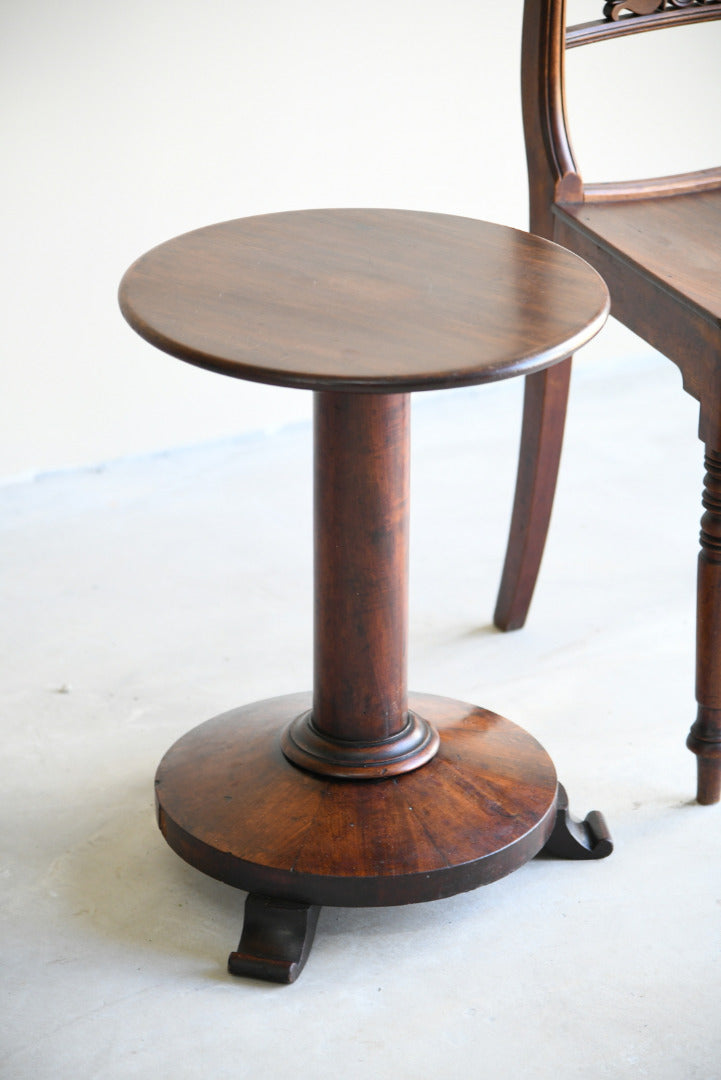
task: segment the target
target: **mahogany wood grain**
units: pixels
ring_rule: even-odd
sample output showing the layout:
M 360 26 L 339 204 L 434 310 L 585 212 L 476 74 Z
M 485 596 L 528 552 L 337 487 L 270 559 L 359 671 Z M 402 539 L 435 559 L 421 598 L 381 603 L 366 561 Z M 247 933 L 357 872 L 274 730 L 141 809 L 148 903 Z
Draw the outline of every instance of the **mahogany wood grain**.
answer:
M 721 604 L 719 600 L 721 593 L 721 452 L 709 449 L 705 457 L 706 470 L 703 497 L 704 513 L 701 520 L 701 548 L 699 552 L 697 598 L 698 607 L 696 661 L 696 694 L 699 705 L 697 717 L 688 736 L 687 745 L 698 757 L 699 801 L 706 804 L 717 802 L 721 797 Z
M 705 803 L 717 801 L 721 794 L 721 660 L 721 579 L 718 574 L 716 540 L 718 511 L 716 468 L 721 456 L 721 173 L 720 167 L 669 177 L 598 184 L 585 184 L 572 151 L 566 113 L 565 50 L 569 48 L 635 33 L 721 19 L 721 4 L 687 6 L 642 14 L 566 28 L 566 0 L 525 0 L 522 51 L 523 114 L 529 177 L 531 229 L 579 254 L 598 270 L 610 286 L 613 314 L 676 363 L 682 372 L 684 388 L 700 403 L 700 432 L 710 467 L 704 501 L 697 607 L 697 717 L 687 744 L 698 756 L 698 800 Z M 554 373 L 547 371 L 528 380 L 515 508 L 495 622 L 503 629 L 522 625 L 528 610 L 549 520 L 563 431 L 565 405 L 551 386 Z M 534 505 L 543 509 L 525 520 L 521 508 Z
M 315 533 L 315 647 L 313 721 L 317 731 L 342 740 L 353 740 L 361 726 L 366 740 L 381 742 L 398 735 L 406 724 L 407 702 L 408 565 L 410 418 L 409 395 L 350 395 L 324 392 L 314 395 Z
M 558 207 L 555 212 L 557 237 L 560 243 L 572 245 L 576 251 L 591 261 L 601 273 L 607 276 L 613 290 L 613 309 L 615 317 L 626 325 L 633 325 L 634 331 L 674 362 L 681 372 L 684 389 L 699 401 L 699 434 L 704 441 L 717 445 L 721 434 L 721 412 L 717 407 L 713 389 L 719 378 L 719 333 L 714 321 L 689 305 L 674 301 L 664 288 L 664 303 L 659 303 L 660 283 L 631 258 L 618 258 L 618 253 L 601 238 L 580 227 L 570 207 Z M 683 311 L 683 321 L 679 321 L 679 311 Z
M 179 237 L 145 255 L 125 274 L 120 291 L 121 308 L 133 327 L 154 345 L 184 360 L 231 376 L 315 390 L 315 662 L 313 694 L 278 698 L 233 710 L 189 732 L 164 756 L 156 778 L 158 822 L 173 850 L 205 873 L 250 892 L 243 935 L 228 964 L 231 972 L 287 982 L 297 977 L 310 949 L 319 904 L 359 906 L 421 902 L 470 889 L 511 872 L 539 852 L 554 832 L 556 846 L 576 852 L 549 756 L 529 734 L 494 713 L 461 702 L 406 693 L 409 391 L 490 381 L 557 365 L 601 328 L 608 309 L 608 293 L 600 277 L 577 257 L 537 237 L 467 219 L 399 211 L 330 211 L 282 214 L 225 223 Z
M 322 392 L 314 395 L 314 688 L 312 709 L 296 718 L 284 734 L 282 745 L 287 758 L 298 765 L 320 774 L 370 780 L 419 768 L 437 752 L 438 734 L 421 718 L 408 710 L 407 691 L 409 467 L 410 396 Z
M 519 453 L 518 470 L 509 539 L 494 616 L 494 625 L 505 631 L 519 629 L 524 623 L 529 609 L 539 572 L 549 526 L 562 447 L 565 414 L 570 384 L 571 363 L 569 359 L 554 367 L 527 377 L 524 396 L 524 442 Z M 548 424 L 547 418 L 554 415 L 558 417 L 556 424 Z M 530 446 L 535 436 L 535 445 Z
M 486 884 L 517 869 L 541 850 L 555 825 L 557 782 L 552 761 L 532 736 L 495 713 L 464 703 L 428 695 L 411 695 L 410 706 L 440 732 L 440 750 L 426 766 L 403 775 L 373 782 L 327 778 L 292 766 L 279 747 L 281 732 L 291 718 L 310 709 L 311 694 L 297 694 L 248 705 L 212 719 L 181 738 L 163 758 L 155 781 L 160 828 L 171 847 L 185 860 L 208 875 L 253 893 L 312 904 L 356 907 L 396 905 L 437 899 Z
M 407 211 L 375 210 L 314 210 L 269 215 L 222 223 L 177 237 L 141 257 L 123 277 L 119 303 L 130 324 L 153 345 L 177 357 L 210 370 L 250 380 L 317 390 L 345 390 L 390 393 L 482 383 L 542 369 L 560 361 L 595 335 L 606 320 L 608 300 L 604 285 L 578 257 L 516 230 L 466 218 Z
M 518 629 L 525 624 L 539 571 L 549 527 L 561 455 L 571 370 L 570 358 L 562 369 L 550 368 L 526 378 L 517 480 L 507 549 L 494 614 L 494 624 L 503 631 Z M 580 198 L 581 185 L 567 134 L 562 76 L 565 68 L 565 12 L 560 6 L 528 3 L 524 7 L 523 34 L 523 62 L 521 66 L 522 107 L 529 177 L 529 213 L 532 233 L 554 240 L 553 204 L 558 197 Z M 560 72 L 558 79 L 546 78 L 549 71 Z
M 604 202 L 621 202 L 625 200 L 654 199 L 672 195 L 692 194 L 697 192 L 714 191 L 721 185 L 721 168 L 710 168 L 688 173 L 626 181 L 617 181 L 594 183 L 584 183 L 584 202 L 596 204 Z
M 664 198 L 641 198 L 633 200 L 596 203 L 587 201 L 581 204 L 559 207 L 556 213 L 574 221 L 578 231 L 593 236 L 595 241 L 608 249 L 617 263 L 626 262 L 637 272 L 649 277 L 657 290 L 669 296 L 669 302 L 686 307 L 718 329 L 721 323 L 721 171 L 716 175 L 715 188 Z M 676 313 L 676 320 L 679 325 L 683 323 L 682 313 Z M 671 347 L 667 350 L 675 354 L 678 349 Z

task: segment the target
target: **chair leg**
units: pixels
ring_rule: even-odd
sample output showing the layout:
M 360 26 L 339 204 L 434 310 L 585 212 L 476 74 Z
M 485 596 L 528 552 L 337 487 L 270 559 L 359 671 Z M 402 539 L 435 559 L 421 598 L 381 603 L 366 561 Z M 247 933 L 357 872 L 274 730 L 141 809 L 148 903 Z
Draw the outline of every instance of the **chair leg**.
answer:
M 707 446 L 705 459 L 706 469 L 703 497 L 704 513 L 701 520 L 700 549 L 698 564 L 697 610 L 696 692 L 698 706 L 697 718 L 688 736 L 687 747 L 697 755 L 698 775 L 697 799 L 699 803 L 707 805 L 718 802 L 721 797 L 721 452 Z
M 523 421 L 515 498 L 505 562 L 493 622 L 500 629 L 506 631 L 520 628 L 525 623 L 541 562 L 550 520 L 561 453 L 571 370 L 571 358 L 545 371 L 526 376 Z

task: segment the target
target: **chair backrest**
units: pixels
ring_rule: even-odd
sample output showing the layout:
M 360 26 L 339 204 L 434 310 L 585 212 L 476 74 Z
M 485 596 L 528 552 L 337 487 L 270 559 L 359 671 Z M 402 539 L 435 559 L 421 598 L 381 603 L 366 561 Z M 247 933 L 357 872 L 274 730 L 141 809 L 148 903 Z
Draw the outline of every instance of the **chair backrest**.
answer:
M 603 7 L 604 18 L 573 26 L 566 27 L 566 0 L 525 0 L 522 51 L 522 92 L 524 124 L 530 184 L 530 227 L 533 232 L 552 238 L 553 225 L 550 209 L 554 202 L 572 203 L 630 199 L 706 190 L 721 185 L 721 167 L 651 179 L 585 185 L 573 154 L 567 119 L 565 93 L 565 50 L 619 37 L 721 19 L 721 0 L 637 0 L 608 0 Z

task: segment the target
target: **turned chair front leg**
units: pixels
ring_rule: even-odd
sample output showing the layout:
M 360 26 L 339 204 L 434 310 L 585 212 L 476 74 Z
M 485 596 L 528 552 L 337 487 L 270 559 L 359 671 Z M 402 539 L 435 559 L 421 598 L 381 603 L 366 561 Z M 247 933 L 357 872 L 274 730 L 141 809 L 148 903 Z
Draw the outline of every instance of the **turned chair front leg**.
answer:
M 688 736 L 687 747 L 697 755 L 698 773 L 697 799 L 699 803 L 707 805 L 718 802 L 721 797 L 721 451 L 707 445 L 705 458 L 706 472 L 702 499 L 704 510 L 701 520 L 700 549 L 698 563 L 696 676 L 697 718 Z

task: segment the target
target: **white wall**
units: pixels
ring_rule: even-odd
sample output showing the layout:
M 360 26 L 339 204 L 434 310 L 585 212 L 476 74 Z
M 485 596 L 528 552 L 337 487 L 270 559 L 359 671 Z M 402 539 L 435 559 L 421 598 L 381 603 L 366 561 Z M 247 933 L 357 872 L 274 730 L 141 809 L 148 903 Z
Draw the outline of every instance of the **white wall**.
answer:
M 267 211 L 315 206 L 364 205 L 408 207 L 483 217 L 523 227 L 527 214 L 518 81 L 521 2 L 492 3 L 488 0 L 367 0 L 362 4 L 339 0 L 124 0 L 123 4 L 100 0 L 6 0 L 0 7 L 0 94 L 3 103 L 0 196 L 3 217 L 0 478 L 80 465 L 279 425 L 309 415 L 309 394 L 236 382 L 193 369 L 150 348 L 132 333 L 120 317 L 114 296 L 123 270 L 137 255 L 165 238 L 210 222 Z M 624 337 L 605 343 L 610 350 L 635 347 Z M 605 92 L 618 103 L 619 87 L 610 79 Z M 656 97 L 664 105 L 669 85 L 660 82 Z

